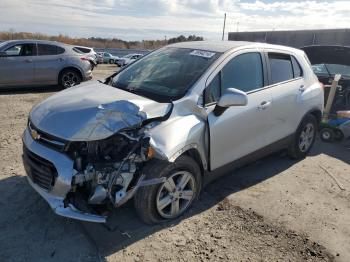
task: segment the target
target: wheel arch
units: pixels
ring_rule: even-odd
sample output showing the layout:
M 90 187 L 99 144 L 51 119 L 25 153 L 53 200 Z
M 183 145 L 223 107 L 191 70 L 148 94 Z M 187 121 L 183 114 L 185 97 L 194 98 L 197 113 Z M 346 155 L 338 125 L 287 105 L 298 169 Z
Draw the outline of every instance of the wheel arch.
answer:
M 198 150 L 199 149 L 193 148 L 191 148 L 181 154 L 180 156 L 185 155 L 191 157 L 198 165 L 201 171 L 201 175 L 203 178 L 206 168 L 206 161 L 202 159 L 201 155 Z
M 81 78 L 81 82 L 82 81 L 84 80 L 82 70 L 77 67 L 73 66 L 67 66 L 63 68 L 62 68 L 59 73 L 57 77 L 57 83 L 59 83 L 60 77 L 62 73 L 66 70 L 73 70 L 77 72 Z
M 305 113 L 301 119 L 297 128 L 295 131 L 295 132 L 299 129 L 305 118 L 309 115 L 314 116 L 316 120 L 318 125 L 318 129 L 319 131 L 319 127 L 322 119 L 322 111 L 318 108 L 314 108 L 310 110 Z
M 303 117 L 304 119 L 307 114 L 313 115 L 316 119 L 319 126 L 320 125 L 322 118 L 322 111 L 319 109 L 312 109 L 314 110 L 311 110 Z

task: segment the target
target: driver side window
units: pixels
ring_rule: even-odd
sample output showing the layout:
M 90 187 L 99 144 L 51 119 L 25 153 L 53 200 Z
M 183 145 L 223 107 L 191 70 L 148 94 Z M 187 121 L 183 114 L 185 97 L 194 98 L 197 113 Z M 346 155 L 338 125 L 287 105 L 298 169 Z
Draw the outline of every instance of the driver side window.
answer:
M 5 52 L 7 56 L 32 56 L 36 55 L 36 51 L 35 44 L 18 44 L 7 49 Z
M 264 85 L 263 71 L 262 60 L 260 53 L 256 52 L 252 52 L 239 55 L 235 57 L 225 65 L 222 69 L 218 74 L 207 87 L 205 91 L 205 105 L 210 105 L 216 103 L 227 88 L 235 88 L 245 92 L 249 92 L 263 87 Z

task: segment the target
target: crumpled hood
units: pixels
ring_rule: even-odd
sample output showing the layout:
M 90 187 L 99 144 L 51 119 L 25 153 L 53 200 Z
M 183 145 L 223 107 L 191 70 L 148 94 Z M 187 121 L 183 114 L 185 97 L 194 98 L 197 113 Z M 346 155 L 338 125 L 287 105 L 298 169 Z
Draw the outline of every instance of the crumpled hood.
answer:
M 160 117 L 166 114 L 170 108 L 170 104 L 157 102 L 95 81 L 92 81 L 64 90 L 48 98 L 33 108 L 30 114 L 30 120 L 35 127 L 40 130 L 56 137 L 71 141 L 89 141 L 100 140 L 108 137 L 127 127 L 131 127 L 141 125 L 142 121 L 149 118 Z

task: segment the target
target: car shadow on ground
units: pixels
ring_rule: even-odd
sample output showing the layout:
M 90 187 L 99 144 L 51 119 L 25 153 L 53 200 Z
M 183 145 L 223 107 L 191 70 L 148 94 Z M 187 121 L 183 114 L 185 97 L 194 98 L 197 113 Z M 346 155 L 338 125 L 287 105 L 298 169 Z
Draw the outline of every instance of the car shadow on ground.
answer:
M 16 87 L 0 88 L 0 95 L 13 95 L 20 94 L 35 93 L 39 93 L 56 92 L 62 90 L 62 88 L 61 87 L 57 85 L 52 85 L 54 86 L 49 86 L 29 87 Z
M 102 225 L 89 223 L 82 223 L 83 229 L 86 235 L 99 253 L 100 259 L 104 260 L 104 257 L 112 254 L 162 229 L 172 227 L 184 220 L 209 209 L 223 200 L 228 196 L 257 184 L 281 173 L 297 163 L 297 161 L 289 158 L 285 151 L 280 151 L 236 170 L 227 173 L 223 175 L 207 185 L 203 190 L 199 199 L 189 211 L 184 215 L 172 222 L 153 226 L 146 225 L 139 220 L 131 202 L 123 207 L 115 211 L 106 225 Z M 335 144 L 326 144 L 318 140 L 310 155 L 315 156 L 321 154 L 326 154 L 350 164 L 348 144 L 345 140 L 344 142 Z
M 110 216 L 106 225 L 81 222 L 84 232 L 98 252 L 101 259 L 118 251 L 154 233 L 163 229 L 173 227 L 182 221 L 209 209 L 220 202 L 228 196 L 257 184 L 274 176 L 279 174 L 297 162 L 288 158 L 285 152 L 281 151 L 241 168 L 223 175 L 207 185 L 203 190 L 200 197 L 191 209 L 185 214 L 174 221 L 152 226 L 146 225 L 139 220 L 133 207 L 133 203 L 128 203 L 123 207 L 117 210 Z
M 44 227 L 59 228 L 69 223 L 70 231 L 78 230 L 90 243 L 92 247 L 89 253 L 95 253 L 99 261 L 104 261 L 106 257 L 119 251 L 126 247 L 163 229 L 170 228 L 187 219 L 213 207 L 228 196 L 257 184 L 281 173 L 297 163 L 297 161 L 289 159 L 282 151 L 259 160 L 237 170 L 228 172 L 205 187 L 199 199 L 187 213 L 174 221 L 152 226 L 146 225 L 139 220 L 131 202 L 113 212 L 109 218 L 107 224 L 99 224 L 80 222 L 59 217 L 53 214 L 43 199 L 33 191 L 27 183 L 26 178 L 22 176 L 14 176 L 0 180 L 0 192 L 5 192 L 5 196 L 0 199 L 0 203 L 3 207 L 3 214 L 0 218 L 0 226 L 1 232 L 6 231 L 6 240 L 0 238 L 0 244 L 6 244 L 7 239 L 15 239 L 20 242 L 17 246 L 28 245 L 27 240 L 36 237 L 46 238 L 36 231 L 45 230 Z M 349 163 L 348 156 L 343 153 L 349 153 L 345 143 L 323 145 L 322 141 L 317 143 L 310 155 L 327 154 Z M 64 242 L 71 242 L 72 234 L 60 235 L 60 240 Z M 16 255 L 12 252 L 21 252 L 20 247 L 12 251 L 7 249 L 8 255 Z M 41 249 L 45 250 L 46 239 L 41 239 L 45 243 Z M 23 229 L 13 230 L 13 227 L 23 227 Z M 51 260 L 61 259 L 57 256 Z M 28 231 L 28 227 L 34 229 Z M 57 254 L 61 251 L 56 249 Z

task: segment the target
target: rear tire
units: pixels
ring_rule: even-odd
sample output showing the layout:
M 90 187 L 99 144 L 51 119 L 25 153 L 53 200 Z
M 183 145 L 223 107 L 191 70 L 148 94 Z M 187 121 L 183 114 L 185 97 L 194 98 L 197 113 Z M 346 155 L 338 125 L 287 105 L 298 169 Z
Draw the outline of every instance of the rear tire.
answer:
M 173 163 L 162 161 L 153 160 L 142 170 L 147 179 L 166 177 L 167 181 L 161 184 L 143 187 L 138 190 L 134 198 L 134 205 L 137 213 L 142 221 L 147 224 L 154 224 L 169 220 L 176 218 L 188 210 L 193 203 L 198 198 L 201 188 L 201 172 L 196 162 L 191 158 L 185 155 L 180 157 Z M 188 179 L 188 182 L 180 183 Z
M 311 149 L 314 143 L 316 137 L 317 129 L 317 122 L 316 118 L 312 115 L 308 115 L 306 116 L 305 116 L 300 125 L 294 136 L 293 140 L 290 145 L 288 149 L 288 154 L 291 158 L 296 159 L 304 159 Z
M 114 64 L 114 60 L 112 59 L 110 59 L 109 62 L 109 64 Z
M 81 73 L 76 70 L 72 69 L 64 69 L 59 75 L 58 82 L 59 86 L 63 88 L 67 88 L 80 84 L 82 80 L 82 78 L 80 74 Z

